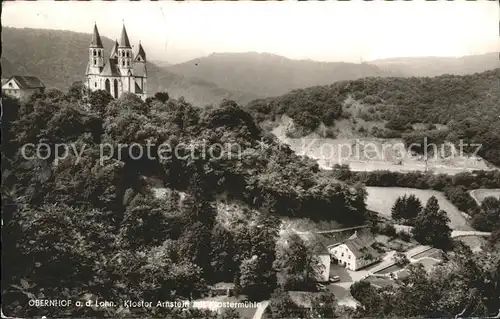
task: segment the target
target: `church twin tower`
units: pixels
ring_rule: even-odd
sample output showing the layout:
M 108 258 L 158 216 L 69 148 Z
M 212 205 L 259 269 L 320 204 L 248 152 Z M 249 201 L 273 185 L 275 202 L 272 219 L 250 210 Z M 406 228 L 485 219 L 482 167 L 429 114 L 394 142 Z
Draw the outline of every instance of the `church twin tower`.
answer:
M 115 41 L 110 57 L 106 59 L 101 39 L 96 25 L 95 24 L 89 50 L 89 60 L 86 71 L 86 77 L 85 86 L 92 91 L 101 90 L 105 90 L 111 94 L 114 98 L 119 98 L 122 93 L 128 92 L 133 93 L 145 100 L 147 96 L 147 80 L 146 53 L 139 42 L 137 53 L 133 54 L 132 48 L 124 25 L 123 27 L 120 42 Z

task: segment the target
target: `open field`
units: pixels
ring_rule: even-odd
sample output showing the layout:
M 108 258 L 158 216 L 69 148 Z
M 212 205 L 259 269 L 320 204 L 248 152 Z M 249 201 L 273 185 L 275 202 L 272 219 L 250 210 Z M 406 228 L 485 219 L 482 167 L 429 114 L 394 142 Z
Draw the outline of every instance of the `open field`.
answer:
M 471 196 L 475 199 L 478 204 L 482 203 L 486 197 L 500 197 L 500 189 L 476 189 L 478 190 L 473 190 L 470 192 Z
M 468 236 L 464 237 L 461 237 L 454 239 L 462 242 L 471 248 L 473 252 L 481 251 L 483 246 L 487 243 L 487 238 L 482 237 L 478 236 Z
M 391 213 L 391 209 L 397 198 L 401 196 L 413 194 L 419 198 L 424 206 L 431 196 L 435 196 L 438 200 L 441 209 L 445 210 L 447 212 L 450 219 L 450 224 L 451 229 L 469 230 L 473 229 L 467 224 L 467 221 L 461 213 L 452 203 L 447 200 L 442 192 L 430 190 L 424 190 L 408 188 L 390 187 L 366 187 L 368 193 L 367 202 L 367 208 L 380 214 L 389 217 Z
M 480 158 L 456 154 L 453 158 L 447 154 L 448 148 L 437 148 L 438 156 L 431 156 L 426 164 L 422 155 L 415 155 L 406 150 L 402 139 L 390 138 L 386 139 L 366 137 L 355 137 L 348 135 L 343 139 L 344 133 L 335 138 L 321 138 L 318 134 L 313 133 L 301 138 L 290 138 L 286 136 L 286 131 L 292 120 L 284 115 L 272 132 L 283 143 L 287 144 L 299 155 L 304 155 L 317 160 L 320 167 L 327 170 L 332 168 L 336 164 L 349 164 L 352 171 L 362 171 L 387 170 L 400 172 L 423 171 L 428 171 L 453 175 L 462 172 L 476 170 L 490 170 L 495 168 Z

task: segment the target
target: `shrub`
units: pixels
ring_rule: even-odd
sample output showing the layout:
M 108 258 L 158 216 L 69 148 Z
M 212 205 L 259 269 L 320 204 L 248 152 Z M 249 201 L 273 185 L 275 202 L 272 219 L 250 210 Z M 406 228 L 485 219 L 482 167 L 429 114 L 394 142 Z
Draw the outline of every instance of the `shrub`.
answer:
M 410 263 L 409 259 L 407 257 L 404 253 L 400 252 L 396 252 L 393 256 L 392 259 L 397 266 L 404 267 Z
M 386 224 L 380 229 L 380 233 L 387 236 L 391 237 L 395 237 L 397 235 L 395 227 L 391 224 Z
M 411 235 L 408 233 L 404 231 L 401 231 L 397 233 L 398 237 L 407 242 L 410 242 L 411 240 Z

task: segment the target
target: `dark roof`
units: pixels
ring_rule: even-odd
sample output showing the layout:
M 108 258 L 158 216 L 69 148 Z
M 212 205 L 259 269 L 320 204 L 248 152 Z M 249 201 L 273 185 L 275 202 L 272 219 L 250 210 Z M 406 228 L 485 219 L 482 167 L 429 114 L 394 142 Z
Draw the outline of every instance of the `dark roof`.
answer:
M 133 63 L 133 72 L 134 76 L 139 77 L 146 77 L 146 67 L 145 63 Z
M 17 76 L 13 76 L 7 80 L 9 81 L 13 79 L 17 82 L 21 90 L 22 89 L 44 88 L 46 87 L 43 82 L 38 78 L 33 76 L 19 76 L 15 75 Z
M 124 25 L 123 24 L 122 32 L 119 44 L 119 47 L 126 48 L 131 48 L 130 42 Z
M 329 255 L 329 252 L 326 245 L 325 245 L 320 241 L 314 241 L 316 242 L 308 243 L 309 248 L 313 254 L 318 255 Z
M 343 242 L 356 257 L 356 258 L 363 257 L 369 255 L 371 259 L 378 258 L 382 254 L 372 247 L 375 242 L 371 236 L 364 235 L 366 236 L 358 236 L 357 231 L 351 237 Z
M 144 61 L 146 61 L 146 55 L 144 50 L 141 44 L 142 43 L 139 43 L 139 47 L 138 52 L 135 58 L 136 61 L 138 57 L 142 57 L 140 58 Z
M 112 76 L 116 77 L 121 76 L 121 74 L 117 64 L 117 61 L 114 59 L 110 59 L 109 58 L 108 63 L 106 63 L 100 75 L 103 76 Z
M 141 94 L 143 93 L 141 89 L 138 85 L 139 84 L 135 83 L 135 93 L 139 93 Z
M 102 42 L 97 28 L 97 26 L 95 23 L 94 28 L 92 38 L 90 46 L 92 47 L 103 48 Z
M 117 50 L 119 45 L 118 41 L 116 39 L 115 42 L 111 50 L 111 53 L 110 58 L 117 58 L 118 56 Z

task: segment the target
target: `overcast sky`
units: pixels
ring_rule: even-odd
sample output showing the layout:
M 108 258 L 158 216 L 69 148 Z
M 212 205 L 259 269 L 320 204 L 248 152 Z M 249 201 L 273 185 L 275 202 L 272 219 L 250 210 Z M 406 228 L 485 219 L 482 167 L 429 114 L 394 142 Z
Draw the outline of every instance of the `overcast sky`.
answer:
M 135 46 L 140 39 L 150 60 L 162 60 L 176 63 L 217 52 L 269 52 L 295 59 L 299 58 L 323 61 L 342 61 L 357 62 L 381 58 L 409 56 L 458 56 L 500 51 L 499 24 L 500 9 L 497 1 L 465 1 L 461 0 L 429 2 L 423 0 L 388 2 L 382 1 L 366 2 L 354 1 L 300 2 L 150 2 L 101 1 L 89 2 L 71 1 L 59 2 L 41 1 L 33 2 L 19 1 L 2 3 L 2 22 L 4 26 L 69 30 L 90 33 L 95 20 L 102 37 L 119 38 L 123 20 L 131 41 Z

